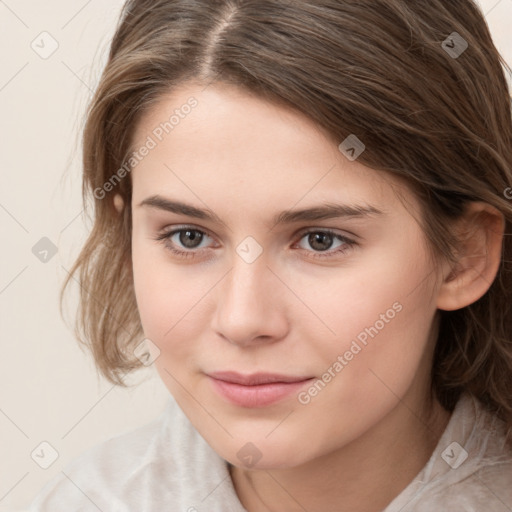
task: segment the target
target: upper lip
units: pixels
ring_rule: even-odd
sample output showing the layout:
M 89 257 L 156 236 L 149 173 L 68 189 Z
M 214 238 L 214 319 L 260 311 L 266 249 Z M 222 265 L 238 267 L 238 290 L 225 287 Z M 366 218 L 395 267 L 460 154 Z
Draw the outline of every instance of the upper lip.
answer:
M 207 374 L 211 377 L 215 379 L 247 386 L 281 382 L 282 383 L 301 382 L 309 379 L 313 377 L 293 376 L 270 373 L 257 373 L 245 375 L 230 371 L 225 371 L 221 372 L 214 372 Z

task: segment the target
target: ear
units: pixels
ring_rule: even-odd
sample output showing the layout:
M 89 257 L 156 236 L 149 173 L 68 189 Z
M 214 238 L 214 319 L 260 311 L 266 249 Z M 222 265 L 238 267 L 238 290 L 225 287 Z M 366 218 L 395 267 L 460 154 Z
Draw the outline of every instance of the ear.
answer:
M 116 210 L 120 213 L 123 209 L 124 205 L 124 201 L 120 194 L 115 194 L 113 199 L 113 203 Z
M 437 308 L 448 311 L 460 309 L 477 301 L 488 291 L 497 274 L 501 261 L 502 245 L 505 227 L 505 219 L 502 213 L 491 205 L 481 202 L 471 202 L 462 218 L 457 220 L 454 227 L 454 232 L 459 241 L 456 264 L 452 266 L 447 266 L 444 278 L 439 290 L 437 301 Z

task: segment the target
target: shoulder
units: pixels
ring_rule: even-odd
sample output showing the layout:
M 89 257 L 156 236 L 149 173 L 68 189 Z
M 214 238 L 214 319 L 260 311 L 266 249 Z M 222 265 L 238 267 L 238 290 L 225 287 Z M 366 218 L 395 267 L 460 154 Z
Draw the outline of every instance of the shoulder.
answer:
M 470 512 L 490 509 L 494 512 L 508 511 L 512 510 L 512 446 L 507 443 L 507 427 L 498 417 L 487 410 L 484 405 L 474 397 L 466 395 L 461 400 L 451 427 L 446 433 L 457 443 L 455 446 L 462 456 L 455 464 L 445 466 L 445 475 L 433 480 L 436 484 L 433 499 L 437 496 L 442 503 L 447 506 L 452 505 L 459 510 Z M 450 454 L 446 448 L 438 454 L 445 463 Z M 446 436 L 444 444 L 448 442 Z
M 415 510 L 419 512 L 430 510 L 434 506 L 444 509 L 452 509 L 464 512 L 478 512 L 485 510 L 496 512 L 510 512 L 512 508 L 512 460 L 500 462 L 484 464 L 465 478 L 443 488 L 441 487 L 433 491 L 430 496 L 424 498 L 423 504 L 420 502 Z
M 109 510 L 116 509 L 111 499 L 122 490 L 123 482 L 128 482 L 133 475 L 141 470 L 144 465 L 154 463 L 154 446 L 159 443 L 165 421 L 164 414 L 147 424 L 134 430 L 114 436 L 87 450 L 64 467 L 58 475 L 47 483 L 33 501 L 29 510 L 33 512 L 56 510 L 56 512 L 73 509 L 88 511 Z
M 71 510 L 94 511 L 160 510 L 163 503 L 172 510 L 192 510 L 198 494 L 209 484 L 219 485 L 218 479 L 228 474 L 223 461 L 209 446 L 188 421 L 174 400 L 170 400 L 166 408 L 158 418 L 140 428 L 114 436 L 86 451 L 66 466 L 56 477 L 46 484 L 31 504 L 28 512 L 67 512 Z
M 482 510 L 491 510 L 495 512 L 510 512 L 512 508 L 512 446 L 506 442 L 507 428 L 501 420 L 485 408 L 476 398 L 469 395 L 463 395 L 453 413 L 448 425 L 430 459 L 424 468 L 409 486 L 386 508 L 386 512 L 426 512 L 453 509 L 462 512 L 478 512 Z

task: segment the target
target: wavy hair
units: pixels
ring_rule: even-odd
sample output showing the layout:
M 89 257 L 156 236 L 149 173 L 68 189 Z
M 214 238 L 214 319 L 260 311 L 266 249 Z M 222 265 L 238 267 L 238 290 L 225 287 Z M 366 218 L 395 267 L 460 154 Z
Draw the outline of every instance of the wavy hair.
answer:
M 500 268 L 486 295 L 474 303 L 457 311 L 441 311 L 432 371 L 432 390 L 445 408 L 451 411 L 463 390 L 476 396 L 488 408 L 512 426 L 512 276 L 511 271 L 512 241 L 512 127 L 510 93 L 504 72 L 512 73 L 494 45 L 482 13 L 472 0 L 213 0 L 130 0 L 125 4 L 110 47 L 108 60 L 87 113 L 83 136 L 83 201 L 92 200 L 94 225 L 61 290 L 61 309 L 65 290 L 76 274 L 80 281 L 80 301 L 75 328 L 78 340 L 91 349 L 97 367 L 109 381 L 124 386 L 123 376 L 143 365 L 132 352 L 143 336 L 134 293 L 131 260 L 131 179 L 125 176 L 111 187 L 106 186 L 128 160 L 135 126 L 152 105 L 179 84 L 189 81 L 206 84 L 221 81 L 234 84 L 266 100 L 287 105 L 318 123 L 338 144 L 353 133 L 367 145 L 358 161 L 367 167 L 391 173 L 406 182 L 418 197 L 422 208 L 421 225 L 432 253 L 452 260 L 457 241 L 449 229 L 450 221 L 459 218 L 470 201 L 485 201 L 503 213 L 506 223 Z M 120 194 L 126 205 L 120 214 L 113 205 L 113 194 Z

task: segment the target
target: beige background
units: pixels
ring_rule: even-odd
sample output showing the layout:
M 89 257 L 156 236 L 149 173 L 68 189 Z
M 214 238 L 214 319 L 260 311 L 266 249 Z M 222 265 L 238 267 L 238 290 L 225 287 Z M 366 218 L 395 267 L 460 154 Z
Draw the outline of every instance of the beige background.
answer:
M 58 293 L 59 287 L 90 225 L 82 215 L 78 142 L 83 110 L 98 79 L 122 2 L 118 0 L 49 0 L 42 2 L 23 0 L 0 0 L 0 41 L 2 49 L 2 65 L 0 69 L 1 160 L 0 217 L 2 244 L 0 272 L 0 325 L 1 329 L 0 388 L 0 511 L 21 510 L 47 481 L 84 450 L 111 436 L 149 422 L 162 410 L 168 393 L 151 368 L 133 378 L 141 385 L 128 390 L 115 388 L 97 376 L 90 357 L 79 349 L 58 311 Z M 512 66 L 512 0 L 482 0 L 481 4 L 497 46 Z M 32 248 L 43 237 L 48 237 L 58 248 L 58 253 L 44 264 L 32 252 Z M 58 458 L 45 470 L 37 464 L 51 461 L 51 450 L 40 442 L 48 442 L 58 453 Z M 58 49 L 46 59 L 39 55 L 49 50 L 58 43 Z

